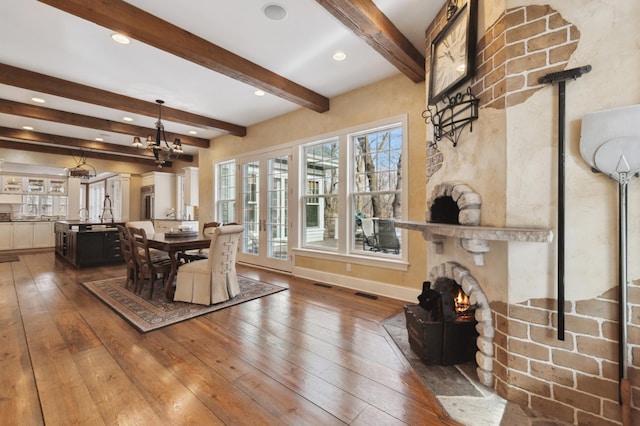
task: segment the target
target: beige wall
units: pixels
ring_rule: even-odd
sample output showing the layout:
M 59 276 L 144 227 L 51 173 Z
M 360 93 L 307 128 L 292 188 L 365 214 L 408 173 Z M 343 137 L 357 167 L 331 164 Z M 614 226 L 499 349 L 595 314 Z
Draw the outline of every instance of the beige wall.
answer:
M 640 32 L 636 31 L 640 14 L 640 2 L 633 0 L 556 0 L 547 2 L 580 30 L 580 41 L 566 68 L 573 68 L 589 64 L 594 70 L 578 79 L 566 83 L 566 215 L 566 275 L 567 297 L 572 300 L 590 299 L 616 286 L 618 260 L 617 255 L 618 186 L 616 181 L 600 174 L 594 174 L 579 153 L 581 119 L 586 113 L 640 103 L 640 80 L 637 72 L 627 71 L 640 69 Z M 509 222 L 522 221 L 526 216 L 535 224 L 552 227 L 556 224 L 557 136 L 557 87 L 548 86 L 534 94 L 526 103 L 507 109 L 508 150 L 507 155 L 509 186 L 507 191 Z M 522 258 L 534 256 L 549 271 L 553 270 L 556 247 L 547 248 L 511 247 L 512 256 L 517 250 L 519 261 L 510 266 L 528 273 L 512 290 L 512 300 L 516 302 L 535 297 L 553 297 L 555 277 L 552 273 L 535 286 L 527 285 L 540 271 Z M 629 185 L 629 276 L 631 280 L 640 278 L 640 180 L 634 178 Z M 529 3 L 521 1 L 509 1 L 508 7 Z
M 246 137 L 225 136 L 213 140 L 211 149 L 200 152 L 200 222 L 213 219 L 213 165 L 215 161 L 233 158 L 244 153 L 268 148 L 391 117 L 408 113 L 408 143 L 409 147 L 408 166 L 409 194 L 403 196 L 403 202 L 408 207 L 408 220 L 424 220 L 426 175 L 425 168 L 425 123 L 421 115 L 425 105 L 425 83 L 416 84 L 403 76 L 399 75 L 383 81 L 332 99 L 329 111 L 321 114 L 303 109 L 249 127 Z M 297 255 L 295 261 L 296 268 L 306 268 L 325 273 L 363 280 L 368 282 L 389 283 L 418 290 L 426 276 L 426 244 L 418 233 L 410 233 L 408 246 L 410 266 L 408 272 L 358 265 L 353 265 L 351 272 L 346 272 L 345 262 L 340 262 Z

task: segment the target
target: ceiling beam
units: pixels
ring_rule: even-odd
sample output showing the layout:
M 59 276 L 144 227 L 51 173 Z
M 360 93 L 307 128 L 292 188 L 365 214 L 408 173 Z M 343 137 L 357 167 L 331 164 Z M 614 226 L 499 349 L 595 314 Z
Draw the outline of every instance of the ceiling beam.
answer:
M 127 135 L 143 137 L 150 134 L 155 135 L 156 129 L 151 129 L 144 127 L 97 118 L 43 107 L 11 101 L 10 100 L 0 99 L 0 113 L 26 117 L 77 126 L 95 129 Z M 202 138 L 196 138 L 186 135 L 165 132 L 169 142 L 176 138 L 180 139 L 183 145 L 195 146 L 201 148 L 210 148 L 209 140 Z
M 70 99 L 147 116 L 157 119 L 158 113 L 158 104 L 154 102 L 148 102 L 100 89 L 46 75 L 0 63 L 0 83 L 22 88 L 50 94 Z M 183 111 L 164 106 L 162 110 L 163 118 L 168 121 L 216 129 L 237 136 L 246 136 L 246 128 L 241 126 Z
M 425 80 L 425 58 L 386 16 L 377 7 L 372 0 L 315 0 L 336 18 L 360 37 L 392 64 L 413 81 L 417 83 Z
M 43 153 L 60 155 L 65 156 L 83 156 L 87 158 L 96 158 L 96 159 L 139 164 L 149 164 L 149 160 L 145 158 L 135 157 L 130 157 L 119 155 L 109 154 L 102 152 L 77 149 L 70 147 L 63 148 L 35 143 L 30 143 L 11 141 L 0 139 L 0 149 L 18 150 Z M 163 168 L 170 168 L 172 165 L 172 161 L 164 162 Z
M 319 94 L 193 34 L 185 30 L 120 0 L 38 0 L 41 2 L 120 33 L 189 61 L 197 64 L 317 112 L 329 111 L 329 99 Z
M 152 153 L 143 149 L 138 149 L 131 146 L 125 146 L 95 141 L 91 141 L 63 136 L 54 135 L 19 129 L 0 127 L 0 137 L 12 139 L 16 139 L 28 142 L 51 144 L 77 148 L 89 151 L 96 151 L 102 153 L 109 153 L 116 154 L 121 158 L 128 156 L 135 156 L 155 160 Z M 186 154 L 180 154 L 179 159 L 186 162 L 193 162 L 193 156 Z

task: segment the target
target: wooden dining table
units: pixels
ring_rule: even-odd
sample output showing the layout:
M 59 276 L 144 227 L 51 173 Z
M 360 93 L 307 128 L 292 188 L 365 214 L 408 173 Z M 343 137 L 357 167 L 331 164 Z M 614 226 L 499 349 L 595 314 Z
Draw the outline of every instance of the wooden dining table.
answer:
M 188 250 L 208 248 L 211 242 L 211 236 L 200 233 L 194 235 L 190 234 L 185 236 L 172 234 L 159 233 L 155 233 L 147 237 L 147 241 L 149 248 L 163 251 L 167 253 L 171 261 L 171 269 L 168 275 L 165 279 L 165 295 L 167 299 L 172 300 L 175 291 L 174 282 L 178 269 L 177 253 Z

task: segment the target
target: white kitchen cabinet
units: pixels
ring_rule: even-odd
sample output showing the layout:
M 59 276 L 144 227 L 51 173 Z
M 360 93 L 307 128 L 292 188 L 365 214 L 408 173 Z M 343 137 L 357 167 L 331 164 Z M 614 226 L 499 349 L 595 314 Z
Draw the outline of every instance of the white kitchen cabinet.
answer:
M 14 240 L 13 249 L 26 249 L 33 248 L 33 242 L 34 222 L 13 222 L 13 242 Z
M 20 194 L 24 191 L 23 187 L 24 183 L 24 178 L 20 176 L 2 176 L 2 191 L 6 193 L 16 194 Z
M 13 247 L 13 223 L 0 223 L 0 250 L 11 250 Z
M 48 178 L 47 181 L 48 187 L 47 191 L 49 194 L 60 195 L 66 195 L 67 179 L 58 179 Z
M 54 227 L 54 222 L 34 222 L 33 243 L 33 248 L 40 248 L 53 247 L 55 246 Z
M 13 222 L 13 249 L 47 248 L 55 245 L 53 228 L 54 222 Z

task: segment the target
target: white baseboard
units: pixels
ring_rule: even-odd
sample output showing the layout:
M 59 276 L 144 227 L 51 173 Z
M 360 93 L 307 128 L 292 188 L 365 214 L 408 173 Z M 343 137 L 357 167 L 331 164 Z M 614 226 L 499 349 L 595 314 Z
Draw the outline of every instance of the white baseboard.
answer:
M 421 290 L 403 287 L 390 284 L 355 278 L 343 275 L 329 273 L 322 271 L 311 269 L 296 267 L 294 266 L 292 273 L 294 276 L 310 280 L 342 287 L 370 294 L 387 297 L 399 300 L 413 303 L 417 303 L 417 296 L 420 294 Z

